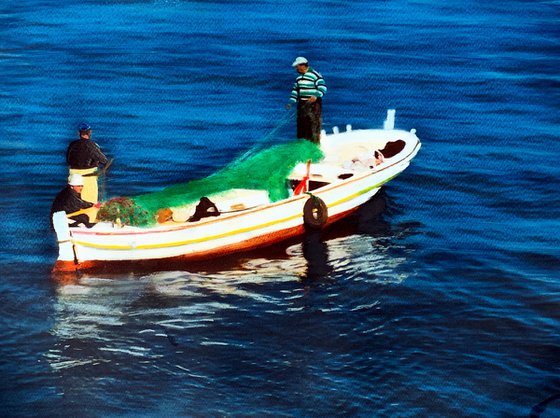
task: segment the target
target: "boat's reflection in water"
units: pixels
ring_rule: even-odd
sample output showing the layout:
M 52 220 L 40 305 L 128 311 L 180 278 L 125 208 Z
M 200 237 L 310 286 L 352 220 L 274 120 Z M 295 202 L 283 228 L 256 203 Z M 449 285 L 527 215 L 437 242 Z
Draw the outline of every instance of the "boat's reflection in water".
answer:
M 304 282 L 311 282 L 324 279 L 335 272 L 335 267 L 341 263 L 347 264 L 349 259 L 359 255 L 364 251 L 371 255 L 372 248 L 370 244 L 379 236 L 384 236 L 390 232 L 389 224 L 383 220 L 382 215 L 386 207 L 386 195 L 382 189 L 352 216 L 340 221 L 325 231 L 319 230 L 309 230 L 303 238 L 300 253 L 306 261 L 306 271 L 301 277 Z M 367 234 L 369 238 L 367 248 L 355 248 L 356 244 L 361 247 L 360 243 L 363 239 L 363 234 Z

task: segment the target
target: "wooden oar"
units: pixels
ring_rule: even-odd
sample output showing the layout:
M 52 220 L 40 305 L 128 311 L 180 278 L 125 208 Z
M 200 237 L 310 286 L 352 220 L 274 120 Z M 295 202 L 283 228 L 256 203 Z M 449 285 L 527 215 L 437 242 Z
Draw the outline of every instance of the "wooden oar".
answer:
M 89 211 L 90 213 L 92 209 L 99 209 L 98 205 L 94 205 L 88 208 L 82 209 L 81 209 L 77 211 L 70 213 L 66 215 L 69 218 L 77 215 L 84 214 L 88 214 L 89 216 Z

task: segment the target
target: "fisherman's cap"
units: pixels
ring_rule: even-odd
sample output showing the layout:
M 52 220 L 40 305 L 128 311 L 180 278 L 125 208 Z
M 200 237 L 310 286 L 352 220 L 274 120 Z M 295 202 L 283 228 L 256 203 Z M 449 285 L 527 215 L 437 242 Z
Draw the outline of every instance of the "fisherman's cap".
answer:
M 84 180 L 82 175 L 76 173 L 72 173 L 69 178 L 68 183 L 70 186 L 83 186 L 84 184 Z
M 85 122 L 84 122 L 79 125 L 78 129 L 81 133 L 83 131 L 87 131 L 91 130 L 91 128 L 89 124 Z
M 292 66 L 295 67 L 298 65 L 303 64 L 308 64 L 308 60 L 304 57 L 300 57 L 302 56 L 298 57 L 297 57 L 293 63 Z

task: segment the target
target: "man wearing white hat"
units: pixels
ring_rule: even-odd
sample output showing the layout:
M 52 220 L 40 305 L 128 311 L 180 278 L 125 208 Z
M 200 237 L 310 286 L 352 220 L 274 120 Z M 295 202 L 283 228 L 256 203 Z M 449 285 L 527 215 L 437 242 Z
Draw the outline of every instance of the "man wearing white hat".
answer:
M 319 143 L 320 139 L 322 116 L 322 98 L 327 90 L 325 82 L 321 74 L 310 67 L 308 61 L 305 57 L 297 57 L 292 65 L 300 75 L 297 77 L 292 89 L 287 109 L 290 109 L 292 104 L 297 103 L 297 137 L 306 139 L 314 143 Z
M 85 211 L 87 209 L 98 206 L 81 198 L 81 193 L 84 186 L 84 180 L 82 175 L 78 174 L 71 174 L 69 178 L 68 183 L 57 195 L 51 207 L 51 221 L 53 213 L 60 211 L 66 212 L 68 218 L 71 223 L 71 226 L 78 226 L 82 223 L 85 227 L 90 228 L 95 224 L 90 222 L 88 215 Z

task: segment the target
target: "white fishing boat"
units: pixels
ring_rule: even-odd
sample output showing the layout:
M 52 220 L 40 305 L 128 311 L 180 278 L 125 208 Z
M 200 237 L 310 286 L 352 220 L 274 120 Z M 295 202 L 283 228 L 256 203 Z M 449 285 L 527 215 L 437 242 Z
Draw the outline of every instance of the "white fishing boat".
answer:
M 57 212 L 52 216 L 59 247 L 59 253 L 53 272 L 98 271 L 110 271 L 116 268 L 164 268 L 174 262 L 185 263 L 210 259 L 263 247 L 303 234 L 306 227 L 321 228 L 349 215 L 376 194 L 382 186 L 405 170 L 420 148 L 421 144 L 414 129 L 407 131 L 394 128 L 395 110 L 389 110 L 383 129 L 352 130 L 349 124 L 343 132 L 335 127 L 332 134 L 322 133 L 321 146 L 324 157 L 320 162 L 298 164 L 285 181 L 290 197 L 274 202 L 269 201 L 266 190 L 233 189 L 209 198 L 218 208 L 219 216 L 211 216 L 192 222 L 193 206 L 173 209 L 173 220 L 146 228 L 99 221 L 93 228 L 70 227 L 65 212 Z

